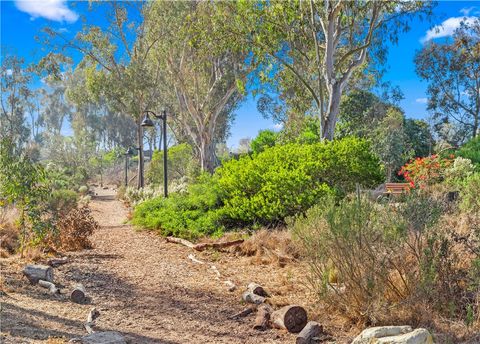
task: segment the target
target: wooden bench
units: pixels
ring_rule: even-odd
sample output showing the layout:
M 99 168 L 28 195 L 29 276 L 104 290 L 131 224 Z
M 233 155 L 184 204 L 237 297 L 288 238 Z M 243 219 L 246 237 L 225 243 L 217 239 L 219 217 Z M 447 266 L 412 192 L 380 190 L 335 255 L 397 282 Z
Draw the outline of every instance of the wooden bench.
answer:
M 410 184 L 408 183 L 386 183 L 385 186 L 385 190 L 384 194 L 391 194 L 396 195 L 405 193 L 409 191 L 410 189 Z

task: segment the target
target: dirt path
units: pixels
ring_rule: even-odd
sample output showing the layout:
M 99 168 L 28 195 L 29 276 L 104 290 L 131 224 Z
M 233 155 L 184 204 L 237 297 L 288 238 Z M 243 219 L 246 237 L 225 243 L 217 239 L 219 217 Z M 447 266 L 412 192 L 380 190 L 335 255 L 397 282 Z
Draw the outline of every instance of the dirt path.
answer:
M 44 289 L 29 285 L 21 277 L 21 265 L 12 260 L 2 263 L 4 282 L 7 286 L 7 294 L 2 296 L 2 340 L 6 343 L 64 342 L 50 339 L 59 337 L 66 339 L 85 334 L 83 323 L 89 310 L 94 306 L 100 311 L 96 329 L 121 331 L 132 343 L 288 343 L 294 342 L 294 336 L 277 330 L 261 332 L 252 330 L 253 317 L 240 320 L 228 320 L 229 316 L 244 308 L 239 300 L 244 285 L 250 280 L 267 283 L 281 294 L 284 289 L 286 294 L 296 284 L 292 279 L 292 272 L 287 268 L 277 268 L 274 279 L 270 278 L 273 267 L 251 264 L 246 258 L 220 253 L 196 254 L 197 259 L 209 261 L 208 265 L 195 264 L 186 257 L 192 251 L 182 246 L 167 243 L 159 236 L 152 233 L 135 231 L 131 226 L 124 224 L 127 213 L 122 204 L 115 199 L 114 192 L 110 190 L 99 190 L 99 196 L 92 201 L 91 207 L 101 227 L 93 236 L 94 249 L 69 254 L 72 262 L 55 269 L 55 280 L 64 285 L 66 291 L 77 283 L 83 283 L 91 297 L 91 304 L 81 305 L 72 304 L 64 294 L 58 300 L 47 294 Z M 228 292 L 224 284 L 215 279 L 215 274 L 207 268 L 214 263 L 225 279 L 231 279 L 242 288 L 232 293 Z

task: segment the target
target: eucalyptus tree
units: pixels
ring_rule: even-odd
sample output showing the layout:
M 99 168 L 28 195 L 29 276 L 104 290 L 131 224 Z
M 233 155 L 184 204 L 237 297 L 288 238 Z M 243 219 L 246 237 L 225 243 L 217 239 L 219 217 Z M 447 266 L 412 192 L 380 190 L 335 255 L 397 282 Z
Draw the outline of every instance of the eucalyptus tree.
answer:
M 453 120 L 468 133 L 467 137 L 474 137 L 479 134 L 480 118 L 480 19 L 476 18 L 473 22 L 464 22 L 455 32 L 452 40 L 446 43 L 429 42 L 417 53 L 415 60 L 417 74 L 429 83 L 427 91 L 429 96 L 427 108 L 433 113 L 433 118 L 441 123 L 448 119 Z
M 215 148 L 217 144 L 223 142 L 228 132 L 229 124 L 234 110 L 242 99 L 242 87 L 244 83 L 246 72 L 243 68 L 246 54 L 230 48 L 218 37 L 224 33 L 211 24 L 211 19 L 221 4 L 208 1 L 155 1 L 148 11 L 148 30 L 150 41 L 162 37 L 159 43 L 155 45 L 153 57 L 149 62 L 155 66 L 160 66 L 165 75 L 166 91 L 164 98 L 169 100 L 169 104 L 173 111 L 175 124 L 174 129 L 178 136 L 186 137 L 194 148 L 202 170 L 212 172 L 216 164 Z
M 215 24 L 223 27 L 225 34 L 224 39 L 237 48 L 253 52 L 252 62 L 257 66 L 260 78 L 280 83 L 278 89 L 283 92 L 291 92 L 312 107 L 311 111 L 319 116 L 321 127 L 321 137 L 328 139 L 333 139 L 339 111 L 341 97 L 349 85 L 370 80 L 366 72 L 376 70 L 384 62 L 387 42 L 396 42 L 400 32 L 408 29 L 408 21 L 413 15 L 430 14 L 431 2 L 397 0 L 393 1 L 323 1 L 307 0 L 303 1 L 259 0 L 251 1 L 225 2 L 223 10 L 218 13 Z M 370 79 L 377 78 L 374 73 Z
M 144 16 L 145 10 L 150 6 L 145 2 L 133 2 L 111 1 L 107 3 L 93 3 L 92 6 L 102 6 L 106 13 L 108 24 L 102 27 L 86 23 L 73 39 L 66 38 L 63 33 L 54 31 L 50 29 L 46 31 L 51 38 L 60 43 L 60 47 L 74 49 L 82 53 L 83 57 L 77 67 L 85 76 L 85 85 L 81 86 L 91 101 L 106 101 L 110 109 L 119 113 L 131 116 L 136 124 L 136 138 L 139 151 L 138 168 L 138 187 L 144 187 L 143 146 L 144 133 L 141 124 L 144 111 L 157 108 L 163 83 L 160 65 L 146 63 L 153 48 L 164 37 L 158 36 L 147 41 L 145 28 L 150 25 L 150 17 Z
M 30 135 L 30 129 L 26 120 L 26 115 L 30 90 L 29 85 L 32 79 L 32 72 L 31 67 L 24 67 L 24 61 L 22 58 L 9 54 L 2 55 L 0 71 L 1 80 L 0 84 L 1 98 L 0 133 L 0 139 L 7 139 L 14 145 L 15 149 L 20 150 L 28 140 Z

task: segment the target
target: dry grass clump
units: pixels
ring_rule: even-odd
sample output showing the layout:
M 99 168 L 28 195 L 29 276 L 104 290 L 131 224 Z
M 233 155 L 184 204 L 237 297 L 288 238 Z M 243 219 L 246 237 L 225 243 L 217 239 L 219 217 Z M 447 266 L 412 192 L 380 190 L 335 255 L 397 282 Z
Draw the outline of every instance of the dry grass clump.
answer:
M 256 264 L 277 264 L 282 267 L 286 265 L 287 263 L 296 259 L 299 257 L 299 248 L 292 240 L 290 232 L 284 229 L 278 229 L 272 230 L 262 229 L 257 231 L 243 243 L 234 249 L 238 254 L 253 257 L 252 262 Z
M 99 226 L 91 214 L 91 210 L 87 207 L 81 207 L 83 208 L 73 209 L 66 215 L 61 217 L 56 223 L 57 231 L 50 241 L 52 246 L 57 250 L 74 251 L 92 247 L 89 237 Z
M 413 195 L 396 207 L 385 204 L 377 204 L 362 198 L 348 199 L 338 202 L 333 199 L 308 211 L 306 217 L 299 217 L 291 226 L 294 236 L 301 244 L 305 256 L 311 267 L 310 283 L 320 298 L 330 309 L 337 311 L 362 327 L 371 325 L 400 324 L 423 325 L 440 331 L 456 341 L 463 340 L 480 329 L 480 222 L 478 216 L 460 213 L 452 207 L 425 195 Z
M 0 224 L 0 257 L 5 258 L 13 254 L 17 251 L 20 246 L 20 237 L 18 229 L 16 226 L 9 222 Z

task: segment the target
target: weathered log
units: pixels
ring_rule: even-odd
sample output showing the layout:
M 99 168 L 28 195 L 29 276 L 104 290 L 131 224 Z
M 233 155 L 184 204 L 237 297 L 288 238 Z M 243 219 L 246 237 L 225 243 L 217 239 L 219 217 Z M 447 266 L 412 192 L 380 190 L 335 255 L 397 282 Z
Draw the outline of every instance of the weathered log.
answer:
M 236 245 L 238 245 L 244 242 L 244 239 L 238 239 L 238 240 L 216 243 L 203 243 L 194 245 L 194 249 L 198 251 L 202 251 L 208 248 L 216 249 L 220 249 Z
M 257 304 L 257 305 L 265 302 L 266 298 L 262 296 L 257 295 L 249 291 L 247 291 L 243 293 L 242 298 L 244 301 L 248 303 Z
M 64 264 L 68 263 L 69 261 L 67 257 L 63 257 L 61 258 L 53 258 L 48 260 L 47 263 L 49 265 L 53 267 L 57 267 Z
M 313 321 L 309 321 L 306 325 L 301 331 L 297 337 L 296 342 L 296 344 L 314 344 L 315 342 L 314 337 L 318 337 L 322 334 L 323 330 L 323 327 L 318 323 Z
M 53 282 L 53 271 L 52 267 L 45 265 L 30 265 L 30 264 L 25 266 L 23 273 L 31 283 L 38 283 L 39 280 L 45 280 L 43 281 Z
M 81 304 L 82 303 L 86 300 L 86 291 L 83 285 L 82 284 L 78 284 L 71 293 L 70 296 L 71 301 Z
M 217 243 L 203 243 L 195 244 L 187 240 L 181 238 L 171 237 L 166 237 L 167 242 L 180 244 L 193 249 L 197 251 L 203 251 L 208 248 L 217 249 L 219 249 L 243 243 L 245 241 L 242 239 L 240 239 L 232 241 Z
M 246 308 L 238 313 L 234 314 L 234 315 L 229 317 L 229 319 L 235 319 L 242 318 L 247 316 L 255 311 L 256 311 L 257 307 L 256 305 L 250 305 L 250 306 Z
M 249 291 L 254 294 L 265 297 L 269 297 L 269 296 L 265 289 L 257 283 L 252 282 L 248 284 L 247 289 Z
M 273 310 L 268 304 L 262 304 L 258 309 L 253 329 L 261 331 L 265 331 L 269 326 L 269 325 L 271 314 Z
M 307 323 L 307 314 L 304 308 L 300 306 L 296 305 L 292 305 L 283 307 L 276 311 L 272 313 L 271 318 L 272 323 L 275 328 L 285 329 L 289 332 L 294 333 L 298 333 L 304 328 Z
M 94 344 L 127 344 L 125 339 L 119 332 L 113 331 L 106 331 L 104 332 L 95 332 L 79 338 L 74 338 L 69 341 L 69 343 Z
M 87 317 L 87 321 L 84 325 L 85 328 L 88 333 L 91 334 L 95 332 L 93 329 L 93 327 L 95 324 L 95 319 L 99 316 L 99 312 L 97 311 L 95 307 L 93 307 L 90 311 Z
M 45 288 L 49 289 L 49 293 L 53 295 L 59 293 L 59 291 L 56 287 L 52 282 L 45 281 L 43 280 L 39 280 L 38 283 L 41 286 Z
M 195 244 L 194 244 L 187 240 L 181 238 L 171 237 L 166 237 L 166 240 L 167 242 L 181 244 L 190 248 L 194 248 Z

